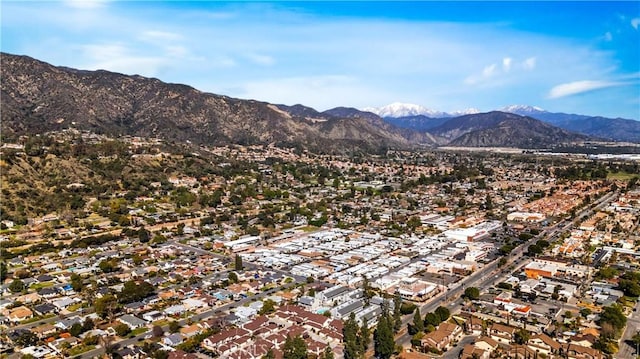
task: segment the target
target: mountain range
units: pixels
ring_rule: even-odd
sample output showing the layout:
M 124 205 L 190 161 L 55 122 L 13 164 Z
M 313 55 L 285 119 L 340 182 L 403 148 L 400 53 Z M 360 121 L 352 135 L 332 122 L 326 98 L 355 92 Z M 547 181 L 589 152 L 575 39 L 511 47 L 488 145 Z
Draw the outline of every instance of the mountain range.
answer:
M 527 148 L 548 148 L 564 143 L 587 140 L 591 137 L 555 127 L 530 117 L 504 112 L 477 113 L 439 118 L 429 130 L 408 128 L 383 118 L 375 113 L 348 107 L 340 107 L 321 112 L 303 105 L 279 105 L 253 100 L 243 100 L 199 91 L 186 85 L 165 83 L 157 79 L 133 75 L 126 75 L 102 70 L 88 71 L 53 66 L 29 57 L 3 53 L 1 70 L 2 111 L 1 115 L 3 140 L 70 128 L 115 136 L 124 135 L 160 138 L 170 142 L 216 145 L 239 144 L 268 144 L 299 147 L 321 152 L 379 151 L 391 148 L 411 149 L 420 146 L 454 145 L 463 146 L 509 146 Z
M 640 143 L 640 121 L 618 118 L 607 118 L 599 116 L 593 116 L 550 112 L 538 107 L 523 105 L 510 105 L 497 110 L 498 111 L 531 117 L 563 129 L 603 139 Z M 420 131 L 429 131 L 447 121 L 451 118 L 463 115 L 481 113 L 475 109 L 471 109 L 449 113 L 431 109 L 419 105 L 400 103 L 393 103 L 382 107 L 362 109 L 383 117 L 386 121 L 399 127 Z

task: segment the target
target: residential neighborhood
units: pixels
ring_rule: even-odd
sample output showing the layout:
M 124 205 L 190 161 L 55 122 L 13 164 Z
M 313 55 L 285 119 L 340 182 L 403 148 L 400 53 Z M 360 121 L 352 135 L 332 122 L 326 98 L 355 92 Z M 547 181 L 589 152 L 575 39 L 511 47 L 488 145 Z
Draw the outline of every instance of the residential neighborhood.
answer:
M 244 146 L 201 148 L 201 153 L 179 154 L 161 151 L 161 141 L 130 138 L 123 141 L 122 155 L 143 167 L 152 163 L 168 168 L 167 174 L 116 189 L 108 196 L 91 197 L 84 194 L 91 182 L 69 182 L 69 190 L 80 192 L 76 210 L 62 209 L 38 216 L 2 220 L 1 351 L 4 358 L 114 357 L 138 358 L 287 358 L 293 347 L 304 347 L 309 358 L 403 357 L 408 358 L 634 358 L 638 356 L 640 276 L 640 190 L 633 179 L 574 178 L 574 170 L 606 165 L 577 156 L 561 157 L 538 154 L 473 154 L 462 152 L 391 153 L 366 159 L 319 155 L 276 147 Z M 17 145 L 2 152 L 14 161 L 27 156 Z M 184 161 L 201 164 L 185 172 L 174 170 Z M 83 141 L 101 144 L 104 138 L 83 134 Z M 639 166 L 623 162 L 618 166 Z

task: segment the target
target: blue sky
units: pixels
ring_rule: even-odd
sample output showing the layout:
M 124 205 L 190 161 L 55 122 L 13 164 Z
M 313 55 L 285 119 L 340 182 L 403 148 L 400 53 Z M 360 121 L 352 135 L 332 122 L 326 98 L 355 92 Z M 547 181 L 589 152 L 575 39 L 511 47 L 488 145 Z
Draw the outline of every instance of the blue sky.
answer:
M 87 69 L 103 69 L 158 78 L 166 82 L 183 83 L 204 91 L 289 105 L 300 103 L 322 110 L 338 106 L 376 107 L 395 102 L 413 103 L 441 111 L 461 110 L 471 107 L 486 111 L 513 104 L 535 105 L 551 111 L 640 119 L 640 2 L 405 2 L 227 2 L 79 1 L 2 1 L 2 51 L 30 56 L 56 65 Z

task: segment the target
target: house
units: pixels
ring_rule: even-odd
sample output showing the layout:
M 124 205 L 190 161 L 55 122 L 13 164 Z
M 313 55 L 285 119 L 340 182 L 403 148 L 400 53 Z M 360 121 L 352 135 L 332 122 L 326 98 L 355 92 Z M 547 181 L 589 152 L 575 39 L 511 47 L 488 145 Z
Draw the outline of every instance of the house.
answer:
M 207 305 L 204 301 L 198 299 L 192 298 L 187 298 L 182 301 L 183 306 L 188 310 L 192 310 L 200 308 L 204 308 L 208 306 Z
M 46 287 L 39 290 L 38 293 L 41 297 L 48 299 L 50 299 L 58 296 L 59 294 L 58 290 L 54 287 Z
M 130 347 L 126 347 L 118 351 L 117 352 L 117 353 L 121 358 L 126 359 L 137 359 L 146 358 L 148 357 L 144 351 L 143 352 L 141 348 L 134 346 Z
M 494 323 L 489 329 L 489 334 L 492 339 L 497 341 L 501 343 L 509 344 L 513 339 L 514 335 L 517 330 L 517 328 L 502 324 L 498 323 Z
M 30 355 L 34 357 L 35 358 L 44 358 L 49 356 L 52 354 L 52 350 L 45 346 L 31 346 L 29 347 L 23 348 L 23 349 L 19 351 L 24 355 Z
M 191 324 L 191 325 L 184 327 L 180 329 L 180 333 L 182 337 L 186 339 L 194 336 L 201 333 L 203 329 L 202 328 L 202 327 L 197 324 Z
M 509 358 L 518 359 L 524 359 L 535 358 L 536 356 L 536 352 L 528 347 L 529 346 L 514 344 L 509 349 L 507 353 Z
M 166 316 L 162 313 L 158 311 L 149 311 L 151 312 L 144 313 L 142 316 L 142 318 L 148 322 L 153 322 L 164 319 L 165 317 Z
M 541 334 L 536 334 L 530 337 L 529 342 L 528 340 L 527 345 L 530 349 L 539 354 L 542 353 L 549 356 L 558 352 L 561 347 L 561 345 L 553 339 L 544 333 L 539 333 Z
M 174 305 L 169 307 L 164 310 L 164 314 L 168 316 L 174 316 L 179 315 L 187 311 L 185 307 L 182 305 Z
M 119 321 L 124 324 L 125 324 L 132 330 L 138 329 L 146 326 L 147 322 L 134 316 L 129 314 L 126 314 L 116 319 Z
M 494 340 L 487 336 L 481 336 L 475 341 L 474 345 L 477 347 L 486 351 L 492 352 L 498 348 L 499 344 L 498 342 Z
M 598 337 L 592 334 L 579 334 L 581 335 L 577 335 L 570 338 L 570 342 L 573 344 L 585 347 L 589 347 L 590 348 L 597 342 L 598 338 Z
M 31 332 L 35 334 L 41 339 L 45 338 L 56 332 L 59 329 L 50 323 L 46 323 L 31 329 Z
M 29 293 L 27 294 L 21 295 L 15 298 L 15 301 L 22 302 L 20 303 L 28 304 L 38 302 L 42 299 L 40 295 L 37 293 Z
M 249 333 L 247 330 L 239 328 L 235 328 L 226 330 L 214 335 L 204 339 L 202 346 L 207 349 L 218 353 L 219 346 L 226 344 L 232 341 L 241 337 L 249 335 Z
M 55 326 L 63 330 L 67 330 L 77 323 L 82 325 L 82 321 L 79 316 L 75 316 L 73 317 L 65 318 L 56 322 Z
M 56 313 L 58 312 L 58 308 L 52 304 L 48 303 L 45 303 L 34 306 L 33 308 L 37 315 L 44 315 Z
M 183 338 L 181 334 L 177 333 L 173 333 L 168 335 L 163 338 L 163 342 L 164 344 L 169 346 L 174 347 L 182 343 L 183 342 Z
M 132 302 L 134 303 L 129 303 L 124 305 L 124 310 L 125 308 L 126 313 L 137 313 L 145 309 L 145 303 L 141 302 Z
M 33 313 L 28 307 L 24 306 L 21 306 L 10 310 L 8 314 L 6 315 L 9 321 L 16 323 L 18 323 L 24 320 L 30 319 L 33 318 Z
M 181 350 L 176 350 L 171 352 L 170 352 L 168 356 L 168 359 L 198 359 L 198 358 L 197 354 L 187 353 Z
M 462 337 L 463 333 L 462 328 L 452 323 L 445 322 L 445 323 L 440 324 L 436 330 L 424 336 L 421 341 L 421 345 L 425 348 L 435 348 L 442 351 L 446 351 L 448 349 L 449 345 L 458 340 Z
M 565 357 L 571 359 L 604 359 L 604 355 L 599 351 L 595 349 L 591 348 L 585 347 L 571 343 L 570 343 L 563 347 L 564 351 Z
M 484 331 L 484 321 L 480 318 L 473 316 L 472 316 L 465 322 L 466 331 L 474 335 L 481 335 Z
M 62 337 L 61 337 L 47 344 L 49 347 L 59 354 L 63 354 L 66 348 L 71 348 L 79 344 L 80 340 L 73 336 L 68 336 Z
M 67 307 L 76 303 L 77 299 L 73 299 L 68 297 L 64 297 L 57 300 L 52 303 L 55 306 L 60 310 L 66 309 Z
M 257 315 L 258 311 L 253 308 L 249 307 L 238 307 L 235 311 L 234 315 L 235 314 L 238 318 L 239 317 L 241 322 L 245 322 L 256 315 Z
M 459 359 L 489 359 L 491 352 L 477 347 L 472 344 L 466 344 L 459 356 Z

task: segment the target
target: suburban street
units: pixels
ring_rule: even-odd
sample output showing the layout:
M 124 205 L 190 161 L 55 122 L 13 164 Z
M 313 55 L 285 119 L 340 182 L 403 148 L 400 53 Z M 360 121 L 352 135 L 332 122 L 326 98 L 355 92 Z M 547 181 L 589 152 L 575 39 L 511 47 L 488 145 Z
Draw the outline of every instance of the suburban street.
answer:
M 616 358 L 623 359 L 633 359 L 640 356 L 640 352 L 638 347 L 631 345 L 631 339 L 634 334 L 640 330 L 640 301 L 637 301 L 635 307 L 631 314 L 627 319 L 627 325 L 623 334 L 619 342 L 619 352 L 617 353 Z
M 461 297 L 466 287 L 476 287 L 482 290 L 499 282 L 509 274 L 499 275 L 500 271 L 498 267 L 498 260 L 494 260 L 477 271 L 466 277 L 454 284 L 447 290 L 438 294 L 419 307 L 421 316 L 434 311 L 439 306 L 446 306 L 453 314 L 458 312 L 463 301 Z M 608 204 L 612 200 L 616 198 L 617 192 L 613 192 L 605 195 L 600 198 L 575 215 L 573 220 L 564 220 L 557 223 L 548 228 L 524 243 L 515 248 L 506 256 L 507 262 L 502 268 L 507 268 L 521 259 L 530 245 L 534 244 L 537 240 L 544 239 L 551 241 L 557 238 L 563 232 L 570 229 L 582 216 L 590 215 L 596 210 L 600 209 Z M 413 314 L 403 316 L 403 328 L 396 339 L 396 342 L 406 348 L 410 346 L 411 337 L 406 330 L 407 324 L 413 320 Z

